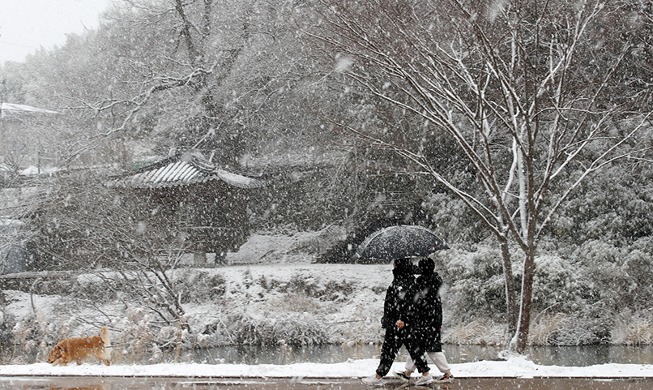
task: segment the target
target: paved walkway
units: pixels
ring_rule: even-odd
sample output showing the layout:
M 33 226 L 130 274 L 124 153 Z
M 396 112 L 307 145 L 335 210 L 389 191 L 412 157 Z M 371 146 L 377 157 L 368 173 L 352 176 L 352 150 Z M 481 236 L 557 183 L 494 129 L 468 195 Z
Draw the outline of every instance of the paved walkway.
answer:
M 357 379 L 340 378 L 336 379 L 305 379 L 227 378 L 134 378 L 112 377 L 0 377 L 0 389 L 59 390 L 85 390 L 188 389 L 206 390 L 211 389 L 225 390 L 229 389 L 240 390 L 249 389 L 274 390 L 324 390 L 328 389 L 367 390 L 372 388 L 363 384 Z M 653 378 L 624 378 L 602 379 L 580 378 L 533 378 L 529 379 L 513 378 L 460 378 L 451 384 L 432 385 L 428 387 L 404 387 L 401 382 L 394 381 L 379 389 L 413 389 L 466 390 L 505 389 L 536 390 L 646 390 L 653 389 Z

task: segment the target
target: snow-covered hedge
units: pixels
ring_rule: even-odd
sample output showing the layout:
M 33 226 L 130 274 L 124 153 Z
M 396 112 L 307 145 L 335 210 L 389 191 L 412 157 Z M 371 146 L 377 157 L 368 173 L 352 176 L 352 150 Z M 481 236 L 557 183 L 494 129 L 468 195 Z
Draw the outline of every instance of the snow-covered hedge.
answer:
M 651 269 L 653 269 L 653 238 L 641 238 L 631 246 L 623 247 L 600 241 L 588 241 L 576 248 L 560 249 L 555 254 L 545 250 L 538 256 L 534 286 L 533 311 L 530 342 L 537 345 L 554 345 L 621 344 L 650 344 L 653 319 L 650 303 L 653 299 L 653 286 L 650 282 Z M 506 309 L 503 297 L 504 282 L 499 253 L 494 247 L 479 245 L 472 251 L 449 250 L 440 256 L 441 268 L 449 287 L 445 294 L 444 306 L 453 330 L 445 332 L 450 341 L 485 343 L 489 334 L 495 334 L 496 324 L 501 323 Z M 520 289 L 521 268 L 520 259 L 514 259 L 516 290 Z M 483 328 L 482 324 L 488 324 L 487 328 Z

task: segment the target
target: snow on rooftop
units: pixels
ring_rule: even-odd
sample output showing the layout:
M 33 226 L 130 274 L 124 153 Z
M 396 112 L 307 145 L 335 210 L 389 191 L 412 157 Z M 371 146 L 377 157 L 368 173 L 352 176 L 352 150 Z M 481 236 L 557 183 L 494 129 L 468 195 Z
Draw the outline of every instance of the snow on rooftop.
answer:
M 6 103 L 0 103 L 1 115 L 2 118 L 14 116 L 18 114 L 25 113 L 31 113 L 54 114 L 59 113 L 56 111 L 40 108 L 22 104 Z
M 167 187 L 197 183 L 202 183 L 216 180 L 225 182 L 233 186 L 241 188 L 256 188 L 265 185 L 262 181 L 217 168 L 214 164 L 204 159 L 201 155 L 194 153 L 186 153 L 181 155 L 171 157 L 142 168 L 139 172 L 117 180 L 111 185 L 118 185 L 134 187 L 149 188 Z
M 216 173 L 218 177 L 229 184 L 237 187 L 246 188 L 252 188 L 259 187 L 263 184 L 260 180 L 255 179 L 241 175 L 230 172 L 220 169 L 216 169 Z

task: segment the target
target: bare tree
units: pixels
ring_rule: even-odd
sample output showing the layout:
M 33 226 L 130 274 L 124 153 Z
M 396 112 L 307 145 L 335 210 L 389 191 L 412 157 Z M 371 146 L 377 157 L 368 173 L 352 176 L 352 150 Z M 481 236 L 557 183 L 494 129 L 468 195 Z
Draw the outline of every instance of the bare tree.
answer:
M 29 227 L 36 232 L 29 242 L 36 253 L 37 270 L 66 270 L 96 274 L 103 282 L 102 299 L 115 298 L 125 304 L 145 308 L 157 318 L 153 325 L 162 324 L 189 330 L 181 302 L 182 296 L 171 277 L 171 272 L 177 269 L 183 254 L 187 252 L 184 236 L 177 231 L 175 220 L 162 211 L 145 207 L 131 195 L 105 185 L 106 176 L 101 173 L 95 176 L 87 171 L 60 178 L 39 200 L 39 204 L 29 222 Z M 94 299 L 88 299 L 88 304 L 94 304 Z M 87 298 L 82 293 L 81 300 Z
M 427 124 L 415 130 L 414 142 L 395 142 L 379 129 L 358 127 L 358 123 L 339 123 L 373 145 L 393 150 L 417 165 L 434 180 L 461 199 L 495 237 L 501 249 L 511 349 L 521 352 L 527 346 L 538 243 L 558 210 L 586 177 L 623 158 L 643 153 L 634 140 L 650 124 L 648 115 L 626 114 L 623 106 L 607 104 L 606 91 L 615 82 L 614 75 L 632 49 L 629 41 L 623 40 L 617 54 L 598 64 L 592 63 L 593 38 L 588 32 L 614 11 L 600 1 L 474 1 L 456 0 L 432 1 L 371 0 L 354 4 L 323 1 L 324 22 L 309 33 L 330 50 L 331 60 L 341 64 L 340 70 L 374 96 L 420 118 Z M 454 141 L 474 171 L 474 187 L 465 187 L 448 174 L 446 167 L 433 164 L 423 143 L 431 132 Z M 517 298 L 511 251 L 513 243 L 524 258 L 521 292 Z

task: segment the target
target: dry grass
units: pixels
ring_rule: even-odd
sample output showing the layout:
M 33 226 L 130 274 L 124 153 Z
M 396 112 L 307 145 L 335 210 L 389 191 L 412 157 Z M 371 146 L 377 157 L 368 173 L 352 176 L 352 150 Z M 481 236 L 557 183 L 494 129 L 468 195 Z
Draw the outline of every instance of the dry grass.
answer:
M 445 327 L 442 342 L 463 345 L 504 345 L 506 338 L 505 329 L 505 325 L 486 320 L 475 320 L 469 323 L 452 325 L 449 333 Z
M 560 313 L 557 313 L 552 315 L 547 315 L 537 316 L 531 325 L 529 340 L 532 345 L 554 345 L 560 334 L 564 332 L 569 325 L 569 320 L 568 316 Z
M 650 319 L 644 318 L 634 317 L 627 315 L 629 316 L 622 316 L 615 322 L 615 326 L 611 333 L 612 333 L 612 342 L 616 344 L 631 345 L 636 346 L 653 344 L 653 324 Z
M 274 310 L 279 310 L 291 312 L 297 312 L 301 313 L 305 312 L 310 313 L 315 313 L 319 311 L 320 307 L 319 303 L 314 299 L 301 292 L 293 292 L 277 298 L 270 300 L 270 307 Z

